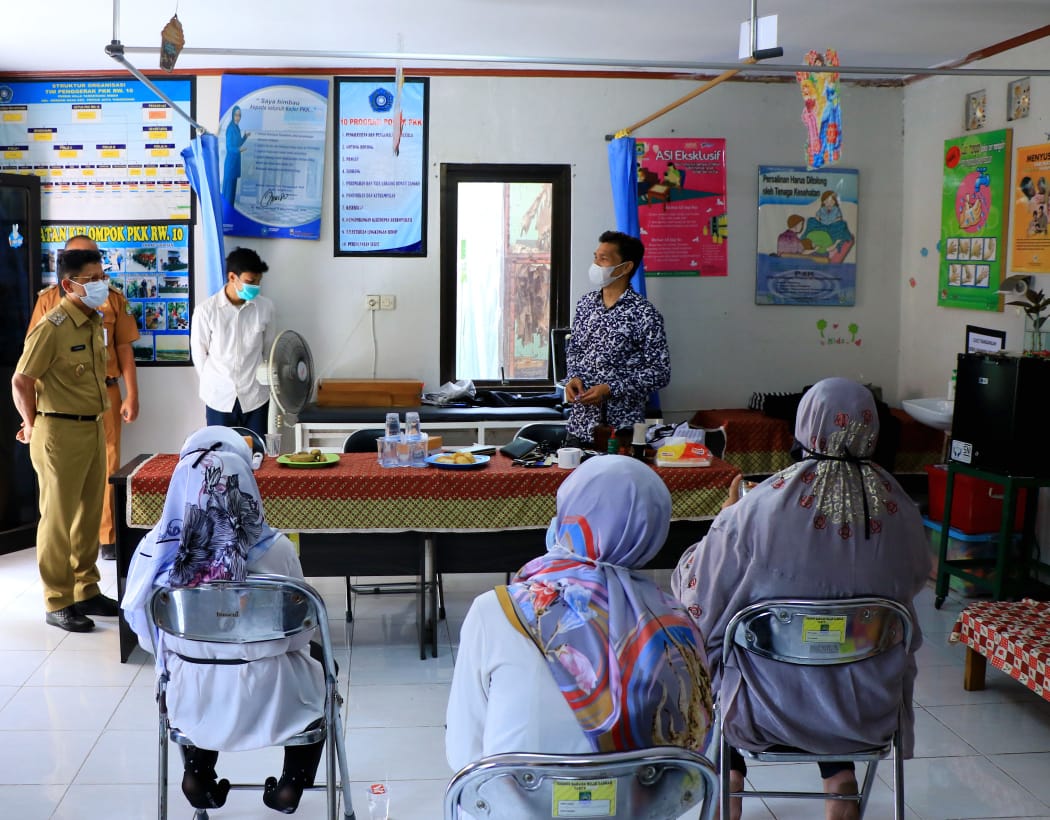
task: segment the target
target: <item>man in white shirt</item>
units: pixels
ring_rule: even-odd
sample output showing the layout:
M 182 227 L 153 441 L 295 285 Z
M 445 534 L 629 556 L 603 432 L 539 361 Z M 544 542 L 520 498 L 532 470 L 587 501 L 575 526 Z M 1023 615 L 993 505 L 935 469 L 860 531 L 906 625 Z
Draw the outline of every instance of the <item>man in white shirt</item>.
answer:
M 263 277 L 268 267 L 254 250 L 238 247 L 226 257 L 228 280 L 223 289 L 203 302 L 194 310 L 191 323 L 191 351 L 193 363 L 200 377 L 199 396 L 206 403 L 206 424 L 245 427 L 262 436 L 266 433 L 268 409 L 268 388 L 256 380 L 256 369 L 268 355 L 275 336 L 275 308 L 273 302 L 259 294 Z

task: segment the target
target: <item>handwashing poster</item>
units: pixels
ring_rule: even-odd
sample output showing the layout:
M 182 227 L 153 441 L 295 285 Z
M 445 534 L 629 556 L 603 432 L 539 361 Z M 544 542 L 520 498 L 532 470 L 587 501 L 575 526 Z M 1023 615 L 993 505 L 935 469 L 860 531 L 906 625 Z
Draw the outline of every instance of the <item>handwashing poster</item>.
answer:
M 1050 177 L 1050 143 L 1019 147 L 1016 152 L 1016 181 L 1013 191 L 1013 222 L 1014 226 L 1010 270 L 1023 273 L 1050 273 L 1050 232 L 1048 228 L 1048 212 L 1050 208 L 1050 193 L 1047 188 Z
M 1011 193 L 1009 189 L 1012 133 L 1009 128 L 985 133 L 973 133 L 963 137 L 944 141 L 942 206 L 937 305 L 942 306 L 990 311 L 1001 311 L 1002 301 L 998 293 L 1005 261 L 1005 248 Z
M 858 171 L 849 169 L 815 170 L 795 167 L 759 166 L 756 305 L 850 306 L 855 305 L 858 208 Z
M 644 265 L 646 276 L 727 276 L 728 270 L 725 140 L 720 138 L 665 138 L 636 141 L 636 162 L 639 226 L 645 249 Z

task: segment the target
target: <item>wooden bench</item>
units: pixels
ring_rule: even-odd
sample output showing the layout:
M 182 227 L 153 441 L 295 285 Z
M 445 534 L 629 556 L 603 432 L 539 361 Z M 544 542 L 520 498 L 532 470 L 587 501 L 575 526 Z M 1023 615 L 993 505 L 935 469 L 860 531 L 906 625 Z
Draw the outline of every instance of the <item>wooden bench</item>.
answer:
M 992 666 L 1006 673 L 1045 699 L 1050 700 L 1050 603 L 1026 599 L 1018 602 L 998 601 L 986 601 L 971 605 L 961 613 L 948 640 L 967 645 L 963 684 L 966 691 L 984 690 L 987 660 L 991 660 Z

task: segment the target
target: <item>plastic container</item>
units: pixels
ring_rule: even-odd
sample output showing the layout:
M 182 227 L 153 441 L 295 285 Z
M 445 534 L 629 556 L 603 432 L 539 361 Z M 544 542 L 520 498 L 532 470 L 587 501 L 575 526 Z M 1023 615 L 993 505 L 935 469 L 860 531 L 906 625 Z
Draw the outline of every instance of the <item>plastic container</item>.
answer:
M 399 438 L 401 433 L 399 416 L 397 412 L 392 412 L 386 414 L 385 431 L 385 436 L 388 438 Z
M 1003 486 L 968 475 L 955 473 L 952 511 L 950 523 L 952 528 L 971 535 L 998 531 L 1001 525 L 1001 519 L 1004 490 Z M 945 496 L 947 484 L 947 466 L 942 464 L 927 465 L 929 500 L 929 518 L 934 521 L 943 522 Z M 1026 489 L 1018 492 L 1013 530 L 1022 531 L 1026 499 Z
M 998 539 L 998 531 L 978 534 L 967 534 L 953 527 L 949 531 L 946 559 L 950 561 L 973 559 L 993 560 L 997 557 Z M 938 568 L 939 551 L 942 534 L 942 523 L 928 518 L 923 518 L 933 560 L 933 566 L 930 577 L 936 580 Z M 972 597 L 989 591 L 985 588 L 979 587 L 971 581 L 955 576 L 950 576 L 950 588 L 965 596 Z M 967 570 L 980 577 L 989 577 L 992 573 L 991 568 L 974 567 Z M 1020 541 L 1020 534 L 1013 535 L 1015 545 Z

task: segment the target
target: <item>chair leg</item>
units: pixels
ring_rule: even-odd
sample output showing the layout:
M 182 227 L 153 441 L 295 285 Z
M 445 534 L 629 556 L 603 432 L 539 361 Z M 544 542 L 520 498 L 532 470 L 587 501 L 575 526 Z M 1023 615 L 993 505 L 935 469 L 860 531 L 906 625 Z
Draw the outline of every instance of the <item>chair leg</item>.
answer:
M 864 780 L 860 790 L 860 799 L 858 805 L 859 819 L 863 819 L 872 788 L 875 781 L 877 767 L 879 761 L 873 760 L 868 762 Z
M 345 619 L 348 623 L 353 621 L 352 604 L 352 587 L 350 577 L 346 575 L 345 579 L 346 591 L 346 614 Z
M 443 579 L 441 573 L 437 573 L 436 577 L 437 583 L 438 607 L 438 616 L 439 620 L 445 620 L 446 618 L 445 600 L 443 588 Z
M 903 758 L 900 745 L 900 729 L 894 735 L 892 746 L 893 750 L 894 776 L 895 820 L 904 820 L 905 803 L 904 798 L 904 779 Z
M 730 820 L 730 758 L 728 745 L 723 736 L 719 741 L 720 791 L 720 814 L 721 820 Z
M 167 820 L 168 798 L 168 749 L 167 726 L 166 718 L 162 715 L 159 721 L 158 776 L 158 820 Z M 162 705 L 165 697 L 162 692 L 160 696 Z

